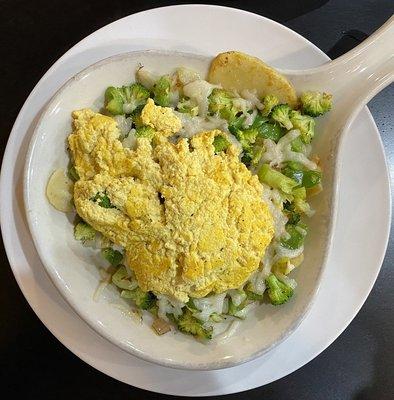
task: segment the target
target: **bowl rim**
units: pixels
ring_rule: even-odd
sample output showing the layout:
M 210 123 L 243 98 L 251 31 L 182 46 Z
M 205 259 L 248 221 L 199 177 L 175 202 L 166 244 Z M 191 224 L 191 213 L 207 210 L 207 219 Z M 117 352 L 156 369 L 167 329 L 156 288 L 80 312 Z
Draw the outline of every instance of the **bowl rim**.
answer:
M 33 155 L 41 127 L 46 118 L 48 112 L 58 100 L 64 91 L 76 81 L 78 81 L 91 72 L 114 61 L 117 61 L 139 55 L 154 54 L 161 56 L 179 56 L 207 61 L 213 58 L 212 56 L 174 50 L 165 50 L 149 49 L 124 52 L 104 58 L 88 66 L 67 80 L 54 94 L 42 109 L 28 146 L 23 173 L 23 197 L 27 223 L 37 252 L 47 274 L 54 285 L 63 298 L 72 308 L 82 320 L 86 322 L 92 329 L 102 337 L 124 351 L 143 360 L 159 365 L 176 369 L 208 371 L 233 367 L 255 359 L 267 353 L 287 339 L 295 331 L 305 318 L 313 305 L 321 285 L 322 277 L 326 268 L 331 246 L 337 214 L 339 178 L 339 158 L 335 157 L 333 171 L 330 212 L 328 226 L 328 235 L 324 250 L 323 260 L 318 271 L 315 285 L 308 295 L 310 299 L 301 310 L 298 316 L 288 328 L 272 343 L 246 356 L 212 362 L 184 363 L 168 359 L 160 359 L 136 348 L 125 344 L 114 337 L 94 318 L 83 311 L 68 293 L 64 285 L 54 269 L 46 262 L 44 249 L 39 245 L 37 230 L 37 226 L 34 222 L 32 209 L 30 205 L 30 169 L 33 159 Z M 337 142 L 335 156 L 338 154 L 338 149 L 344 135 L 342 134 Z

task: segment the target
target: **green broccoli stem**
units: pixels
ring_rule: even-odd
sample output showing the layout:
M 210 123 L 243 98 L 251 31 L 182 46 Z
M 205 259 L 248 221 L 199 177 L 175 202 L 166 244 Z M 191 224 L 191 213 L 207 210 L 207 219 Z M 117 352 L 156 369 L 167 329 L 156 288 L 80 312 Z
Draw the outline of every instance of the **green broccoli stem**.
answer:
M 267 184 L 272 187 L 280 190 L 286 194 L 292 194 L 292 190 L 299 184 L 296 181 L 273 169 L 267 164 L 263 164 L 258 172 L 259 181 Z

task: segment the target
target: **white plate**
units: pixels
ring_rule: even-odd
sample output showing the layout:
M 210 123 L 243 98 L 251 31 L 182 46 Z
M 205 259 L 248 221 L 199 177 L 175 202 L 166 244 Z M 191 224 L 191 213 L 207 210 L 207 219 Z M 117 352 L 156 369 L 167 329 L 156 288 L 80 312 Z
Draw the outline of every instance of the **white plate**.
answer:
M 13 128 L 4 158 L 0 188 L 1 216 L 4 243 L 16 278 L 24 294 L 35 312 L 60 341 L 81 358 L 99 370 L 127 383 L 149 390 L 178 395 L 208 395 L 232 393 L 263 385 L 286 375 L 308 362 L 328 346 L 345 328 L 361 307 L 372 287 L 380 268 L 387 244 L 391 207 L 386 163 L 378 132 L 368 111 L 364 110 L 355 121 L 341 148 L 340 156 L 342 160 L 338 223 L 327 269 L 324 275 L 320 291 L 311 312 L 292 336 L 269 354 L 252 362 L 226 370 L 209 372 L 182 371 L 156 366 L 128 355 L 97 335 L 66 305 L 45 274 L 31 241 L 24 217 L 21 179 L 27 144 L 42 107 L 59 87 L 71 76 L 88 65 L 107 56 L 126 51 L 148 48 L 165 48 L 198 53 L 213 54 L 228 49 L 227 42 L 233 47 L 254 54 L 281 68 L 303 68 L 320 64 L 327 59 L 318 49 L 290 30 L 264 18 L 242 11 L 210 6 L 178 6 L 153 10 L 128 17 L 109 25 L 90 36 L 73 48 L 52 67 L 35 88 L 25 104 Z M 256 37 L 263 37 L 267 30 L 274 39 L 269 42 L 251 40 Z M 209 31 L 210 26 L 227 33 L 221 37 Z M 371 190 L 365 191 L 364 181 L 373 182 Z M 236 32 L 231 28 L 235 23 L 238 28 Z

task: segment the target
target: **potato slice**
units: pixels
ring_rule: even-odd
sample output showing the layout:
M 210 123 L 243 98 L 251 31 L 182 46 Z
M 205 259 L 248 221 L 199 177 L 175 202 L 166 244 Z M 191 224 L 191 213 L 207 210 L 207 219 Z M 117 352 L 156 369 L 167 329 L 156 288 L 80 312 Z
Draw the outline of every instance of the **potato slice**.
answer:
M 281 103 L 286 103 L 293 107 L 297 106 L 297 98 L 295 90 L 287 78 L 271 67 L 259 59 L 240 52 L 231 51 L 218 54 L 212 61 L 210 67 L 208 77 L 209 82 L 215 84 L 219 84 L 226 89 L 233 89 L 239 92 L 244 89 L 256 89 L 259 97 L 269 94 L 277 96 Z
M 53 172 L 50 178 L 47 185 L 46 192 L 47 197 L 51 205 L 58 210 L 64 212 L 68 212 L 72 210 L 72 202 L 73 183 L 67 176 L 63 169 L 58 169 Z

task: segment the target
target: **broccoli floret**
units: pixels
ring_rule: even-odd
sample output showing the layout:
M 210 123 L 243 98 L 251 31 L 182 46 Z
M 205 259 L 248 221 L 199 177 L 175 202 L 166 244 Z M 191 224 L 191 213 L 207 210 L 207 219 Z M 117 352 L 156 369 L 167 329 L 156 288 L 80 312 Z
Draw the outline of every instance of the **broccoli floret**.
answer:
M 298 111 L 291 110 L 290 115 L 290 120 L 293 125 L 293 128 L 299 130 L 301 134 L 301 138 L 304 143 L 310 143 L 315 133 L 315 121 L 312 117 L 307 115 L 303 115 Z
M 123 89 L 125 96 L 125 100 L 123 106 L 123 110 L 125 114 L 130 114 L 138 107 L 144 106 L 149 98 L 150 94 L 149 90 L 139 83 L 135 83 L 129 86 L 123 87 Z
M 254 144 L 259 133 L 258 129 L 250 128 L 251 129 L 240 130 L 236 131 L 235 135 L 238 140 L 240 143 L 243 149 L 250 149 L 251 145 Z
M 152 127 L 144 125 L 142 126 L 141 126 L 136 129 L 135 136 L 138 138 L 144 137 L 149 139 L 151 140 L 154 136 L 156 132 L 155 131 Z
M 258 176 L 260 181 L 265 183 L 274 188 L 281 190 L 285 194 L 292 194 L 292 190 L 299 184 L 296 181 L 286 176 L 280 172 L 273 169 L 267 164 L 263 164 L 258 172 Z
M 273 108 L 279 104 L 279 100 L 276 96 L 272 95 L 266 95 L 263 99 L 262 103 L 264 107 L 263 108 L 261 111 L 261 112 L 263 116 L 268 116 L 271 112 Z
M 214 137 L 213 144 L 215 150 L 215 154 L 217 154 L 221 152 L 226 150 L 230 145 L 230 143 L 227 139 L 227 138 L 222 135 L 218 135 Z
M 181 99 L 180 99 L 176 108 L 179 112 L 188 114 L 194 117 L 198 115 L 199 109 L 197 104 L 190 99 L 188 98 L 183 98 Z
M 121 293 L 121 297 L 126 298 L 132 299 L 135 303 L 138 308 L 145 310 L 147 310 L 153 307 L 155 303 L 156 298 L 154 294 L 151 292 L 145 292 L 141 289 L 138 287 L 133 290 L 123 290 Z
M 300 99 L 303 113 L 311 116 L 316 117 L 321 115 L 327 112 L 331 109 L 332 105 L 332 95 L 330 94 L 313 91 L 307 91 L 301 95 Z
M 98 192 L 95 196 L 90 199 L 92 201 L 96 203 L 97 202 L 99 206 L 103 207 L 104 208 L 116 208 L 111 202 L 109 198 L 105 192 L 103 193 Z
M 281 239 L 281 245 L 286 248 L 293 250 L 300 248 L 304 244 L 304 240 L 307 232 L 307 228 L 305 224 L 300 223 L 296 224 L 291 224 L 287 223 L 285 228 L 288 235 L 287 239 Z
M 219 114 L 221 118 L 223 118 L 227 120 L 231 120 L 235 118 L 237 112 L 233 108 L 233 98 L 231 94 L 227 91 L 223 89 L 214 88 L 208 98 L 209 104 L 209 112 L 213 114 Z M 233 120 L 232 123 L 233 126 Z
M 126 114 L 130 114 L 138 107 L 145 105 L 146 102 L 150 95 L 150 91 L 142 85 L 138 83 L 134 83 L 129 86 L 117 87 L 108 87 L 105 93 L 105 107 L 111 114 L 115 115 Z
M 289 300 L 292 296 L 294 292 L 292 288 L 286 284 L 280 281 L 274 274 L 270 274 L 265 281 L 267 287 L 267 291 L 271 304 L 275 305 L 279 305 L 283 304 Z
M 112 249 L 111 247 L 107 247 L 109 248 L 104 248 L 101 250 L 101 254 L 103 258 L 109 262 L 110 264 L 115 266 L 120 264 L 123 258 L 123 254 L 120 251 Z
M 170 94 L 171 84 L 170 77 L 167 75 L 163 75 L 165 76 L 160 77 L 153 87 L 154 101 L 157 105 L 165 107 L 168 107 L 170 104 Z
M 239 130 L 241 129 L 236 130 L 235 135 L 242 147 L 243 151 L 242 159 L 241 160 L 244 164 L 248 166 L 252 164 L 257 165 L 264 151 L 262 144 L 254 145 L 259 134 L 259 129 L 251 127 L 244 130 Z
M 106 89 L 105 96 L 105 107 L 107 111 L 114 115 L 118 115 L 123 114 L 123 110 L 124 96 L 122 88 L 118 88 L 114 87 L 111 86 Z
M 134 290 L 137 286 L 137 282 L 132 277 L 127 270 L 127 269 L 124 265 L 120 265 L 117 270 L 112 276 L 112 281 L 115 285 L 121 289 L 127 290 L 130 291 Z
M 281 126 L 289 130 L 293 128 L 293 124 L 290 120 L 290 116 L 291 108 L 286 104 L 280 104 L 275 106 L 272 110 L 271 115 L 270 113 L 271 118 Z
M 76 240 L 84 242 L 87 241 L 94 240 L 96 235 L 96 232 L 94 228 L 85 222 L 84 221 L 80 221 L 75 225 L 74 230 L 74 236 Z
M 181 332 L 192 335 L 200 339 L 211 339 L 212 335 L 213 327 L 206 328 L 202 325 L 201 321 L 194 317 L 189 309 L 185 308 L 183 314 L 178 318 L 177 323 L 178 328 Z

